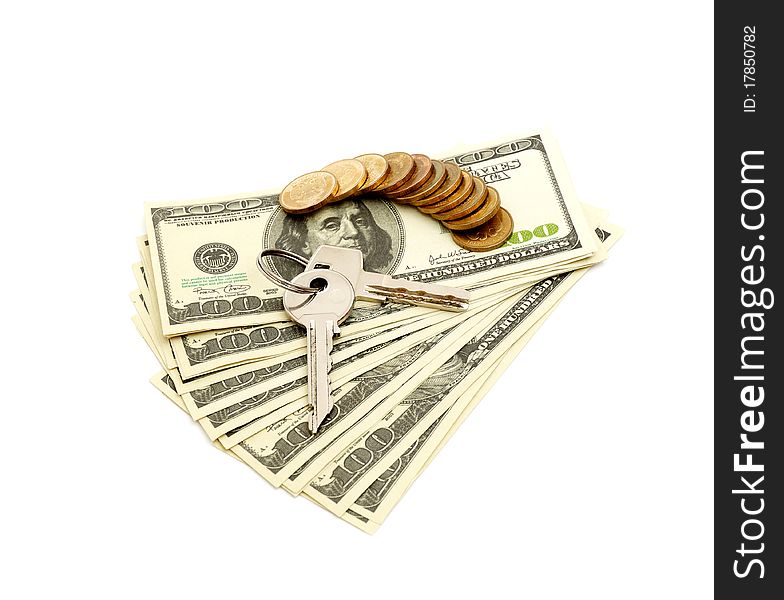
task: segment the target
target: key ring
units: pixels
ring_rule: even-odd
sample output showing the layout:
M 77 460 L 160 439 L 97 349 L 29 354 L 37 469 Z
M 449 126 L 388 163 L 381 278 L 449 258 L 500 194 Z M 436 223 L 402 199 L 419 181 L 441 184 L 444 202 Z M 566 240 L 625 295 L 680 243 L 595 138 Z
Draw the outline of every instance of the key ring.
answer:
M 302 257 L 292 252 L 280 249 L 265 249 L 258 254 L 257 266 L 266 277 L 278 285 L 278 286 L 291 291 L 304 294 L 314 294 L 322 290 L 320 288 L 308 287 L 295 284 L 277 275 L 266 267 L 263 258 L 269 256 L 274 256 L 291 260 L 305 267 L 308 265 L 308 261 Z

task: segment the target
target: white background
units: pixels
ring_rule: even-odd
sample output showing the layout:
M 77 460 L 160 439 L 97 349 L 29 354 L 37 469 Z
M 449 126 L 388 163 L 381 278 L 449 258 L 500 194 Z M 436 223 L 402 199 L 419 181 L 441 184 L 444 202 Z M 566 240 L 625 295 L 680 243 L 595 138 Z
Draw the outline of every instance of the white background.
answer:
M 258 597 L 382 598 L 422 597 L 632 598 L 708 598 L 712 591 L 712 118 L 712 3 L 663 1 L 644 8 L 628 2 L 419 2 L 224 2 L 20 2 L 0 8 L 3 291 L 2 579 L 3 597 L 159 598 Z M 282 186 L 295 175 L 339 158 L 398 149 L 435 155 L 457 144 L 482 142 L 548 126 L 560 143 L 580 198 L 607 208 L 626 232 L 607 260 L 579 283 L 375 535 L 366 535 L 307 502 L 274 489 L 243 465 L 213 449 L 200 430 L 147 383 L 158 366 L 130 322 L 132 275 L 144 201 L 199 198 Z

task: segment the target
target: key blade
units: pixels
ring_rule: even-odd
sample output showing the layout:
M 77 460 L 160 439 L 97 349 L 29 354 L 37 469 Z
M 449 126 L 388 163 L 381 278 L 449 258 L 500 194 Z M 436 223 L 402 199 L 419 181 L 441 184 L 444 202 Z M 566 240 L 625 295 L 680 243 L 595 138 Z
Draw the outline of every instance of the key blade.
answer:
M 333 407 L 329 374 L 332 365 L 330 355 L 333 343 L 332 336 L 339 330 L 335 321 L 331 319 L 311 319 L 308 323 L 308 391 L 309 401 L 312 407 L 312 411 L 309 423 L 309 427 L 312 434 L 317 433 L 318 429 Z
M 395 278 L 388 275 L 381 275 L 366 273 L 361 284 L 356 291 L 357 297 L 365 299 L 383 299 L 391 301 L 455 311 L 463 311 L 469 309 L 470 293 L 463 289 L 444 285 L 415 282 L 400 278 Z
M 419 293 L 413 293 L 405 290 L 377 287 L 370 290 L 376 292 L 375 299 L 394 302 L 458 312 L 462 312 L 468 310 L 469 306 L 469 302 L 458 297 L 454 296 L 436 296 L 431 294 Z

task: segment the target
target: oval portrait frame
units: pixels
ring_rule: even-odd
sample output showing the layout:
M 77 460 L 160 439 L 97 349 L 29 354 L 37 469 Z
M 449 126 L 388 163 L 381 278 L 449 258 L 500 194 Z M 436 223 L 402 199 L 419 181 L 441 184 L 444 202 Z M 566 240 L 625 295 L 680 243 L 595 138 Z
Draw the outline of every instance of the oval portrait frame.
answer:
M 369 235 L 375 237 L 369 242 L 373 244 L 383 237 L 383 231 L 389 238 L 389 260 L 378 259 L 383 265 L 374 267 L 366 262 L 365 269 L 388 274 L 394 273 L 402 260 L 406 244 L 405 228 L 397 207 L 390 202 L 378 198 L 359 196 L 328 205 L 312 213 L 297 215 L 288 214 L 278 206 L 267 221 L 263 235 L 263 247 L 284 249 L 300 255 L 307 259 L 311 258 L 302 247 L 302 231 L 327 213 L 357 205 L 363 206 L 371 220 Z M 291 261 L 272 256 L 268 261 L 274 271 L 282 277 L 290 279 L 304 269 Z

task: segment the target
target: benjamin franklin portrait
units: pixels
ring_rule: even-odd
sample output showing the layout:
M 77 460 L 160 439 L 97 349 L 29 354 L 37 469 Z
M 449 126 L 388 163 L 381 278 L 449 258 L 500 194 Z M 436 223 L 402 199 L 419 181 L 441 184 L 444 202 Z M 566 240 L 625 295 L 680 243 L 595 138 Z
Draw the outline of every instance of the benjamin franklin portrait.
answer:
M 266 235 L 268 244 L 272 247 L 290 251 L 309 259 L 314 251 L 322 244 L 359 249 L 363 253 L 364 270 L 388 274 L 396 266 L 402 254 L 401 234 L 402 228 L 399 215 L 392 205 L 380 200 L 368 199 L 351 199 L 328 205 L 312 213 L 300 215 L 290 215 L 280 211 L 271 221 Z M 275 258 L 273 263 L 282 277 L 290 279 L 303 270 L 301 266 L 289 260 Z

